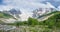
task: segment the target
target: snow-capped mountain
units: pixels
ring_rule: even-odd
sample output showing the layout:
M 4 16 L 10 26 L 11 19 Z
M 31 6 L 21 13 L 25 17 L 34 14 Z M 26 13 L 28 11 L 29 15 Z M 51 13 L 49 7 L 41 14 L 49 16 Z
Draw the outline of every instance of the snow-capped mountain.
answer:
M 19 15 L 21 14 L 21 11 L 18 9 L 12 9 L 8 11 L 10 14 L 17 18 L 21 18 L 20 17 Z
M 55 8 L 40 8 L 33 11 L 33 18 L 38 18 L 40 16 L 51 13 L 51 12 L 55 11 Z
M 19 16 L 21 13 L 22 12 L 18 9 L 13 9 L 15 8 L 8 10 L 10 11 L 5 10 L 1 12 L 9 14 L 15 17 L 16 18 L 20 18 L 20 16 Z

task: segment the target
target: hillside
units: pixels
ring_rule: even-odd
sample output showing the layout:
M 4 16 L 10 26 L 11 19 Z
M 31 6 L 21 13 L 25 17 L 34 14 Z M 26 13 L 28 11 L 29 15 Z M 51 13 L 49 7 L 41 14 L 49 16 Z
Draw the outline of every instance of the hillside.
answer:
M 18 22 L 18 21 L 12 24 L 19 27 L 20 28 L 17 31 L 20 31 L 20 29 L 22 29 L 22 31 L 33 31 L 33 32 L 38 32 L 39 31 L 39 32 L 59 32 L 60 31 L 60 20 L 59 19 L 60 19 L 60 12 L 59 11 L 56 11 L 46 15 L 46 16 L 50 16 L 49 18 L 43 21 L 39 21 L 37 19 L 34 19 L 34 18 L 28 18 L 28 21 L 26 21 L 24 22 L 23 20 L 22 22 Z M 50 16 L 51 14 L 52 16 Z M 26 27 L 24 28 L 24 27 Z M 26 29 L 28 29 L 26 30 Z M 53 15 L 52 14 L 53 14 Z
M 56 12 L 53 12 L 49 14 L 48 14 L 45 16 L 49 16 L 51 17 L 47 17 L 49 18 L 43 21 L 39 21 L 36 19 L 32 18 L 28 18 L 28 21 L 21 21 L 23 22 L 19 21 L 21 22 L 18 21 L 14 23 L 9 23 L 8 25 L 16 26 L 16 28 L 18 27 L 18 30 L 17 29 L 15 31 L 22 31 L 25 32 L 25 31 L 32 32 L 30 31 L 35 32 L 39 32 L 37 31 L 42 32 L 59 32 L 60 30 L 60 12 L 58 11 L 54 11 Z M 51 14 L 52 16 L 50 16 Z M 54 15 L 52 15 L 52 14 L 53 14 Z M 23 30 L 20 30 L 21 29 Z
M 60 11 L 56 11 L 46 14 L 43 15 L 38 17 L 38 20 L 41 21 L 45 21 L 46 20 L 52 16 L 58 13 Z
M 57 12 L 51 14 L 55 14 L 47 19 L 48 20 L 43 21 L 43 23 L 44 25 L 48 25 L 50 29 L 51 28 L 55 28 L 54 27 L 58 29 L 60 29 L 60 12 L 57 11 Z
M 54 15 L 50 17 L 46 20 L 44 21 L 56 21 L 60 19 L 60 12 L 58 11 L 55 12 L 50 14 L 50 15 L 54 14 Z
M 10 15 L 5 13 L 0 12 L 0 18 L 11 18 L 14 17 Z
M 38 17 L 39 18 L 43 17 L 44 16 L 48 16 L 52 14 L 54 14 L 60 11 L 56 11 L 54 12 L 53 12 L 46 14 L 43 15 Z
M 13 16 L 6 13 L 0 12 L 0 23 L 5 23 L 10 21 L 10 20 L 14 21 L 13 20 L 11 20 L 15 18 Z
M 59 32 L 60 30 L 60 11 L 57 11 L 53 12 L 45 16 L 49 16 L 51 17 L 49 17 L 43 21 L 41 21 L 40 20 L 39 25 L 42 25 L 42 27 L 46 26 L 46 30 L 48 28 L 52 30 L 52 31 Z M 51 14 L 52 16 L 50 16 Z M 54 15 L 52 15 L 52 14 L 53 14 Z

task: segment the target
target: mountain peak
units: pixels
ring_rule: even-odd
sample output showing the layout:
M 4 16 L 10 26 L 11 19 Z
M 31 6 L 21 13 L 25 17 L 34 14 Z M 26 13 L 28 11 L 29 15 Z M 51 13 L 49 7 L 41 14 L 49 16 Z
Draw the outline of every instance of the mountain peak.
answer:
M 14 9 L 9 10 L 10 13 L 15 14 L 21 14 L 21 11 L 17 9 L 16 9 L 12 8 Z

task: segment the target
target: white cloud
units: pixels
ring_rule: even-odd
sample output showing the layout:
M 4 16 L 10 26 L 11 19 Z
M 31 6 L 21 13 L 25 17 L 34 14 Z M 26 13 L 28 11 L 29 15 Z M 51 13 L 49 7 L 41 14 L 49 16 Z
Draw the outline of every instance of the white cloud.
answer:
M 18 6 L 21 8 L 25 8 L 36 7 L 37 5 L 37 8 L 40 4 L 41 7 L 40 3 L 37 3 L 33 0 L 28 0 L 30 1 L 24 0 L 6 0 L 3 2 L 9 5 Z
M 44 7 L 44 4 L 39 3 L 36 1 L 42 1 L 40 0 L 4 0 L 3 3 L 7 5 L 3 6 L 5 5 L 1 6 L 2 7 L 1 10 L 6 9 L 12 8 L 12 7 L 20 9 L 22 8 L 26 10 L 31 11 L 34 9 L 41 7 L 42 7 L 42 4 Z
M 58 11 L 60 11 L 60 6 L 58 6 Z
M 8 6 L 0 5 L 0 11 L 6 10 L 10 10 L 9 9 L 13 8 L 13 6 Z
M 46 1 L 47 4 L 45 5 L 49 8 L 55 8 L 51 3 L 47 2 Z
M 4 0 L 4 2 L 7 6 L 11 6 L 10 5 L 15 7 L 16 8 L 22 9 L 20 8 L 22 8 L 26 10 L 26 9 L 30 11 L 34 9 L 42 7 L 46 7 L 46 4 L 43 4 L 39 2 L 45 1 L 47 0 Z M 48 4 L 47 6 L 49 6 Z M 51 4 L 50 6 L 52 6 Z

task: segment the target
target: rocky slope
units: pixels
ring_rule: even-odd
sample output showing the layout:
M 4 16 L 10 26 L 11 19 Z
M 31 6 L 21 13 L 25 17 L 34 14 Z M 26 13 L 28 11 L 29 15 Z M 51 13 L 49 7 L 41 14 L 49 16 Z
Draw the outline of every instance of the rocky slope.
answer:
M 0 24 L 2 22 L 7 23 L 11 23 L 15 22 L 15 18 L 11 15 L 7 13 L 0 12 Z

